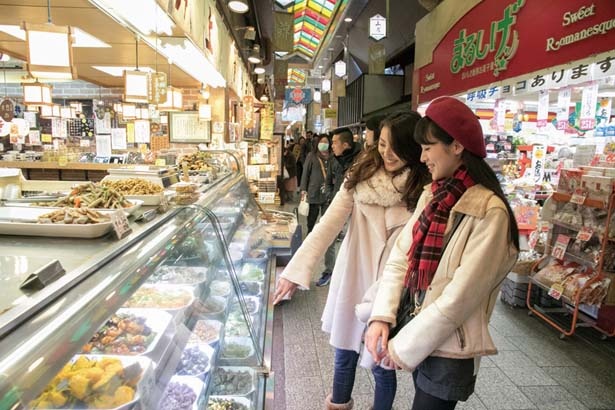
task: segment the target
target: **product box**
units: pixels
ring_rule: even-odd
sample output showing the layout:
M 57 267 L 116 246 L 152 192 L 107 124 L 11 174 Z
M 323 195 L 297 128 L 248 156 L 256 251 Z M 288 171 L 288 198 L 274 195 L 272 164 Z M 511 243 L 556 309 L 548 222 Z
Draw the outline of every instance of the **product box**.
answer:
M 581 179 L 583 175 L 583 171 L 578 168 L 567 168 L 561 170 L 557 191 L 561 193 L 573 194 L 577 189 L 581 188 Z
M 601 201 L 608 202 L 609 198 L 612 193 L 613 187 L 613 178 L 609 177 L 590 175 L 583 175 L 581 181 L 581 185 L 582 189 L 586 192 L 588 198 Z

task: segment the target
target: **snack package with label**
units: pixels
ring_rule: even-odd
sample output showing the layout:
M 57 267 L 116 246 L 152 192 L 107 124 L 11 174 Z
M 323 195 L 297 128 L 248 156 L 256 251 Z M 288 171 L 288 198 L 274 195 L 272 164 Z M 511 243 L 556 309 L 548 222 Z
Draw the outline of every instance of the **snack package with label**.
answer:
M 567 169 L 562 169 L 558 183 L 557 191 L 561 193 L 574 194 L 577 189 L 581 187 L 581 179 L 583 175 L 583 170 L 576 168 L 571 168 Z
M 586 192 L 588 198 L 605 202 L 608 202 L 609 198 L 612 193 L 613 184 L 613 180 L 611 177 L 607 177 L 590 175 L 583 175 L 581 182 L 581 186 L 584 192 Z

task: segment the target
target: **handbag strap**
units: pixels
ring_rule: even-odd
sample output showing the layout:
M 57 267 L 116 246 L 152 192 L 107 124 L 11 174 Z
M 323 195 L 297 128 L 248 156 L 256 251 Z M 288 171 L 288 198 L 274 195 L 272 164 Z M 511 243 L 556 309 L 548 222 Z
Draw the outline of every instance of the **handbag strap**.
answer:
M 327 174 L 325 169 L 324 164 L 321 158 L 319 156 L 318 159 L 321 169 L 323 176 L 326 181 L 327 178 Z

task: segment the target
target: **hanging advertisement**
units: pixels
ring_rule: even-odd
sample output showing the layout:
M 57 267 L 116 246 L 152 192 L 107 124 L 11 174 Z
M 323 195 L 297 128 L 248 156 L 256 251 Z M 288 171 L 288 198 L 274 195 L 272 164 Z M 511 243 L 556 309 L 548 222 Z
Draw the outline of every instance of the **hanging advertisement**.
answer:
M 547 126 L 549 105 L 549 94 L 548 90 L 540 90 L 538 96 L 537 119 L 536 117 L 537 123 L 537 127 L 542 128 Z
M 272 140 L 273 136 L 275 115 L 273 103 L 264 103 L 260 111 L 261 113 L 261 129 L 260 140 Z
M 273 43 L 274 51 L 279 52 L 292 52 L 294 45 L 294 15 L 291 13 L 276 11 L 274 14 L 274 22 Z
M 595 127 L 596 119 L 596 112 L 598 89 L 598 83 L 594 83 L 589 86 L 583 88 L 581 105 L 580 122 L 580 130 L 586 130 L 592 129 Z
M 418 103 L 429 101 L 439 96 L 456 94 L 471 89 L 568 63 L 611 50 L 615 41 L 615 3 L 611 0 L 597 0 L 590 2 L 583 0 L 571 0 L 556 2 L 517 0 L 485 0 L 476 3 L 451 26 L 434 26 L 433 19 L 425 18 L 417 23 L 417 33 L 414 82 Z M 555 80 L 573 83 L 591 80 L 591 75 L 582 79 L 590 69 L 589 65 L 574 72 L 561 70 L 549 78 L 538 79 L 533 88 L 549 88 Z M 612 66 L 609 60 L 602 65 Z M 529 90 L 532 83 L 523 85 Z M 537 31 L 537 21 L 541 27 Z M 451 8 L 450 13 L 456 14 Z
M 571 98 L 572 88 L 565 88 L 560 90 L 558 94 L 557 109 L 556 118 L 557 124 L 556 128 L 559 130 L 566 130 L 568 123 L 569 109 Z
M 285 89 L 285 102 L 289 104 L 299 105 L 300 104 L 309 104 L 312 100 L 312 90 L 309 88 L 301 88 L 297 87 L 292 89 Z
M 533 181 L 537 186 L 543 182 L 545 161 L 546 149 L 544 145 L 533 145 L 532 155 L 531 170 Z

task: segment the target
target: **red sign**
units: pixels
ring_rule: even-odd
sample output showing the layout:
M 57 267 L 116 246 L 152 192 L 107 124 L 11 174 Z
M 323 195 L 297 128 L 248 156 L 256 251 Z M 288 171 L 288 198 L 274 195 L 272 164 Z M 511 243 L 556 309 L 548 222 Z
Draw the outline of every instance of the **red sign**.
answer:
M 477 4 L 450 29 L 433 51 L 432 62 L 418 69 L 418 87 L 417 91 L 419 104 L 442 95 L 451 95 L 539 70 L 575 61 L 598 53 L 613 50 L 615 42 L 615 0 L 577 0 L 555 1 L 515 0 L 484 0 Z

